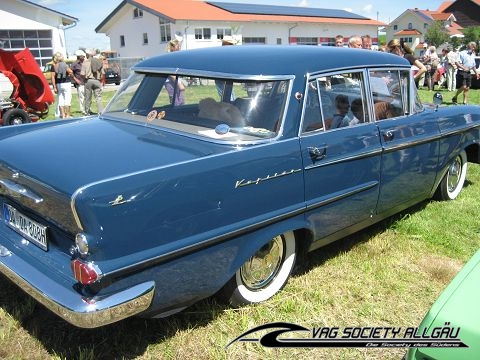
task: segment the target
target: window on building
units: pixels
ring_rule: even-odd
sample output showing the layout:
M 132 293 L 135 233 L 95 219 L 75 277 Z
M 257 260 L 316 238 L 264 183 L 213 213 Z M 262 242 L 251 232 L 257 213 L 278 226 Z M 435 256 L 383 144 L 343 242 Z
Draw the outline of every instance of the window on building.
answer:
M 133 11 L 133 17 L 135 18 L 139 18 L 143 17 L 143 10 L 138 8 L 135 8 Z
M 393 27 L 393 31 L 394 29 L 395 31 L 398 30 L 398 25 L 394 25 Z
M 316 37 L 297 37 L 297 44 L 300 45 L 318 45 L 318 38 Z
M 51 61 L 53 52 L 52 43 L 52 30 L 11 30 L 5 29 L 0 31 L 0 48 L 8 50 L 12 50 L 17 51 L 25 49 L 23 48 L 28 48 L 35 58 L 39 66 L 45 66 L 46 63 Z
M 148 33 L 143 33 L 143 45 L 148 45 Z
M 231 28 L 217 28 L 217 38 L 218 40 L 222 40 L 225 36 L 232 36 L 232 33 Z
M 120 45 L 121 47 L 125 47 L 125 37 L 124 35 L 120 35 Z
M 427 29 L 428 28 L 428 24 L 426 23 L 425 22 L 423 27 L 425 28 L 423 29 Z
M 196 28 L 195 31 L 195 39 L 199 40 L 202 39 L 207 40 L 211 39 L 211 29 L 209 28 Z
M 413 29 L 413 27 L 412 23 L 408 23 L 408 28 L 409 30 Z
M 276 44 L 279 45 L 283 44 L 282 43 L 282 39 L 281 38 L 277 38 L 276 40 Z
M 249 45 L 255 45 L 266 44 L 266 38 L 264 37 L 243 37 L 242 42 L 242 44 Z
M 161 19 L 159 20 L 160 32 L 160 41 L 163 42 L 167 42 L 171 40 L 172 39 L 171 34 L 171 24 Z

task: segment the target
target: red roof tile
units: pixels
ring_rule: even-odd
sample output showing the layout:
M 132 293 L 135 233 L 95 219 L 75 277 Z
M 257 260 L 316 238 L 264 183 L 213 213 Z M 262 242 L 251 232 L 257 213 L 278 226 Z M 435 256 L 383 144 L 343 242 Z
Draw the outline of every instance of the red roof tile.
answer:
M 412 35 L 419 35 L 423 34 L 419 31 L 415 29 L 411 29 L 413 30 L 401 30 L 395 33 L 394 36 Z

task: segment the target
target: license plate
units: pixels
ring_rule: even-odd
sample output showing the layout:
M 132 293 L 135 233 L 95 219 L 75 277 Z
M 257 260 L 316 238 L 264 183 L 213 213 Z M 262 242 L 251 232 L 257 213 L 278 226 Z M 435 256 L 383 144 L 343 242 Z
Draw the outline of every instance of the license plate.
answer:
M 47 227 L 40 224 L 26 216 L 10 205 L 4 203 L 4 217 L 6 224 L 16 231 L 22 235 L 28 240 L 32 242 L 44 250 L 48 250 L 47 241 Z

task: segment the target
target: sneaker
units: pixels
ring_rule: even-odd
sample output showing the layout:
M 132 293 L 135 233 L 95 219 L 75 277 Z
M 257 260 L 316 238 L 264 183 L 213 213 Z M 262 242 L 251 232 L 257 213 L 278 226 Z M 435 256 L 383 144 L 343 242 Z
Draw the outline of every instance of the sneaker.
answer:
M 457 98 L 458 97 L 454 96 L 451 101 L 452 101 L 453 104 L 457 104 Z

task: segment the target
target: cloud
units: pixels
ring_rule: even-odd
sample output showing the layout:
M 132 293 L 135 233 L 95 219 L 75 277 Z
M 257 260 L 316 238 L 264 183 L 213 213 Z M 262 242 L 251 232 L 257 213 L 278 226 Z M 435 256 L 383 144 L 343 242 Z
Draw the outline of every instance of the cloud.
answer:
M 298 6 L 303 7 L 309 7 L 309 3 L 308 0 L 301 0 L 298 5 Z
M 343 10 L 349 12 L 353 12 L 353 9 L 351 8 L 343 8 Z
M 372 4 L 368 4 L 366 5 L 362 8 L 362 10 L 363 12 L 368 13 L 368 14 L 373 12 L 372 9 L 373 11 L 373 6 Z

